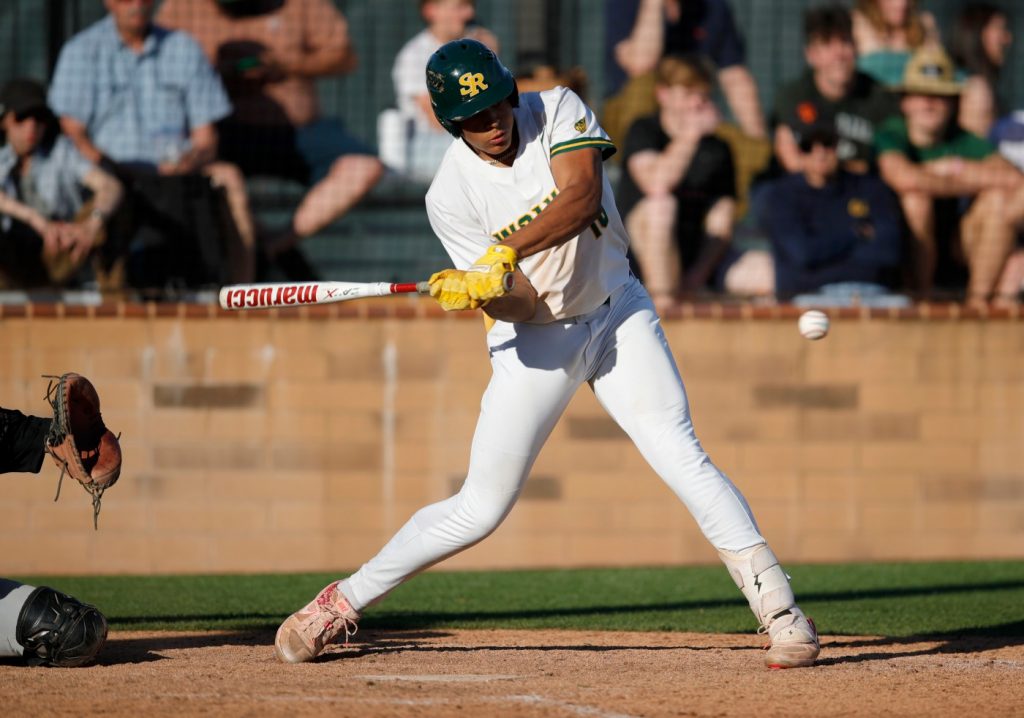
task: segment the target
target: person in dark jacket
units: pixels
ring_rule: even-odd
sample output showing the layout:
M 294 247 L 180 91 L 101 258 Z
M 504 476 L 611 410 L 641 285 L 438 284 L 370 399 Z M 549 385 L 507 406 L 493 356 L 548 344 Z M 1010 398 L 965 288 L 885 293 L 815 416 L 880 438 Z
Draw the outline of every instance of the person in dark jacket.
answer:
M 802 156 L 802 172 L 779 179 L 767 188 L 760 205 L 761 221 L 770 238 L 775 269 L 777 298 L 790 299 L 799 294 L 824 292 L 834 298 L 838 294 L 850 298 L 853 293 L 863 298 L 889 292 L 900 265 L 901 255 L 901 229 L 898 203 L 891 191 L 877 176 L 857 174 L 841 169 L 837 151 L 838 135 L 832 126 L 824 125 L 802 135 L 799 147 Z

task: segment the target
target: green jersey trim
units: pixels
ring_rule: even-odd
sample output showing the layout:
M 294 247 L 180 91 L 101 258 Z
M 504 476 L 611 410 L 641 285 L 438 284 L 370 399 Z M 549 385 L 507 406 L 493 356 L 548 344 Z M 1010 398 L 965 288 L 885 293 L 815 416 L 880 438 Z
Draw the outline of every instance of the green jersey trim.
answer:
M 615 145 L 609 140 L 598 137 L 594 138 L 586 137 L 582 137 L 553 145 L 551 148 L 550 157 L 554 157 L 563 153 L 580 149 L 593 148 L 601 149 L 602 159 L 607 159 L 613 155 L 616 151 Z

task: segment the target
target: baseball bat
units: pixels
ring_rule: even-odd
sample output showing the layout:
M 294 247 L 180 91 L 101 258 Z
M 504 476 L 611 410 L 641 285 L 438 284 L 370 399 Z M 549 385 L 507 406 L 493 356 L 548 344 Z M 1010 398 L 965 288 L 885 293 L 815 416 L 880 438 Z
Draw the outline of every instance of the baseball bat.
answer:
M 244 310 L 315 305 L 320 305 L 369 297 L 377 297 L 405 293 L 429 294 L 429 283 L 425 281 L 410 283 L 321 281 L 317 282 L 246 284 L 228 285 L 219 290 L 219 304 L 222 309 L 233 310 Z M 503 276 L 503 284 L 507 292 L 514 287 L 513 273 L 509 272 Z

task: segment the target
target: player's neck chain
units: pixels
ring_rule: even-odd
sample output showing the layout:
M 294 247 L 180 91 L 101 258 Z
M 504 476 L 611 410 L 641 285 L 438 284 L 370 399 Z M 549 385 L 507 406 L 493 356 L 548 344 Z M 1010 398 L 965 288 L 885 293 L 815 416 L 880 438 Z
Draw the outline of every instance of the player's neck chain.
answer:
M 493 155 L 477 150 L 478 154 L 487 164 L 495 166 L 511 166 L 515 158 L 518 149 L 519 141 L 518 128 L 514 126 L 512 141 L 507 149 L 498 155 Z

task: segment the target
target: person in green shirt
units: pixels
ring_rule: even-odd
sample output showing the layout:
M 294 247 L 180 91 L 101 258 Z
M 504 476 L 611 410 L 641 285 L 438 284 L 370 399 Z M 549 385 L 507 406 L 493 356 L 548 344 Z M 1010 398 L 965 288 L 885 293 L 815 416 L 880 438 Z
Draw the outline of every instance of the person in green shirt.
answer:
M 962 87 L 955 81 L 953 63 L 942 49 L 929 46 L 916 52 L 907 65 L 903 83 L 895 89 L 901 93 L 901 116 L 890 118 L 879 127 L 875 140 L 879 168 L 884 180 L 898 193 L 912 241 L 914 288 L 923 300 L 931 296 L 937 268 L 959 262 L 968 266 L 967 301 L 974 306 L 986 305 L 991 301 L 1001 305 L 1016 304 L 1017 296 L 993 296 L 999 277 L 1014 244 L 1016 231 L 1024 225 L 1024 175 L 1000 156 L 989 142 L 960 128 L 955 121 L 956 99 Z

